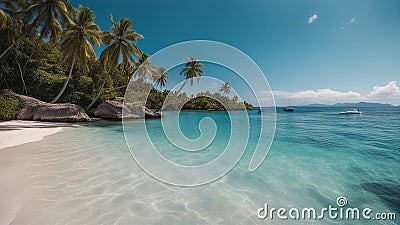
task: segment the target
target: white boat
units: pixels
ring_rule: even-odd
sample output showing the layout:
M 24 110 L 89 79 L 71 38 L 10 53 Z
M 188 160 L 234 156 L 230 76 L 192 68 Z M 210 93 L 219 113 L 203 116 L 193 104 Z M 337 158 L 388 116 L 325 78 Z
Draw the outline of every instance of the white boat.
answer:
M 362 114 L 362 112 L 358 109 L 352 109 L 354 110 L 350 110 L 343 112 L 338 113 L 340 114 Z

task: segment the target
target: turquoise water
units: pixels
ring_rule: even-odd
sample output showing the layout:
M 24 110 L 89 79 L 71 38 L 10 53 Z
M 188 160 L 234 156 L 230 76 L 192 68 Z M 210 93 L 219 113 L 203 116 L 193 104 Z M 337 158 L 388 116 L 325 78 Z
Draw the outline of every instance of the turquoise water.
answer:
M 271 149 L 264 163 L 253 173 L 248 173 L 248 166 L 257 138 L 261 118 L 257 111 L 249 111 L 251 131 L 248 147 L 239 163 L 225 176 L 210 184 L 192 188 L 176 187 L 157 181 L 145 173 L 132 158 L 125 144 L 121 122 L 102 121 L 66 128 L 61 132 L 35 144 L 28 155 L 34 166 L 28 170 L 26 183 L 32 186 L 24 192 L 29 197 L 32 193 L 40 193 L 40 197 L 32 201 L 34 212 L 17 214 L 15 224 L 22 224 L 34 217 L 33 224 L 67 223 L 78 224 L 272 224 L 398 224 L 398 221 L 356 220 L 281 220 L 277 218 L 262 220 L 257 217 L 257 209 L 267 203 L 271 207 L 300 208 L 313 207 L 318 210 L 329 205 L 336 206 L 336 198 L 347 197 L 348 207 L 370 208 L 375 212 L 395 212 L 399 217 L 400 199 L 400 112 L 398 108 L 379 109 L 375 108 L 365 108 L 362 115 L 337 115 L 341 108 L 298 108 L 292 113 L 285 113 L 278 109 L 276 135 Z M 174 162 L 189 165 L 206 163 L 220 154 L 228 143 L 231 127 L 227 112 L 180 112 L 180 124 L 182 131 L 187 137 L 196 138 L 200 135 L 198 124 L 203 117 L 213 118 L 218 128 L 214 142 L 204 151 L 196 153 L 183 152 L 169 143 L 163 134 L 160 120 L 146 120 L 151 138 L 163 156 Z M 145 134 L 136 128 L 138 122 L 130 121 L 128 133 L 135 136 L 138 149 Z M 238 143 L 244 140 L 231 140 Z M 168 112 L 164 118 L 168 121 Z

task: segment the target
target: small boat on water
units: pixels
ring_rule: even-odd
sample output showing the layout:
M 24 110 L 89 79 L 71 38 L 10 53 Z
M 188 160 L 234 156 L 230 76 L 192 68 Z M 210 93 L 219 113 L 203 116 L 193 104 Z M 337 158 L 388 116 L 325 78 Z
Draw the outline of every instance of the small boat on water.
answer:
M 283 110 L 285 112 L 294 112 L 294 108 L 289 105 L 291 105 L 291 101 L 290 100 L 291 100 L 289 96 L 289 104 L 287 108 L 286 106 Z
M 288 112 L 294 112 L 294 108 L 290 107 L 287 107 L 283 109 L 283 111 Z
M 342 112 L 338 113 L 342 115 L 345 114 L 362 114 L 362 112 L 358 109 L 352 109 L 354 110 L 349 110 Z

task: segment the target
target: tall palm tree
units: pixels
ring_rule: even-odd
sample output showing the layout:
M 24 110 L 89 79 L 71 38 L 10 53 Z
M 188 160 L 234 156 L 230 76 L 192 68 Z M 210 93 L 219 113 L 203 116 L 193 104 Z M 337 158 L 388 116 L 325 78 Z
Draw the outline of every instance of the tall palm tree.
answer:
M 167 75 L 168 71 L 163 67 L 159 67 L 156 72 L 155 81 L 156 86 L 159 86 L 161 89 L 165 87 L 167 83 L 167 79 L 168 77 Z
M 67 86 L 70 79 L 71 79 L 74 66 L 78 64 L 82 66 L 84 70 L 88 70 L 88 66 L 87 64 L 89 59 L 96 59 L 96 55 L 92 45 L 100 46 L 101 40 L 101 31 L 98 25 L 97 26 L 94 22 L 95 17 L 94 12 L 87 8 L 80 6 L 79 9 L 75 10 L 74 14 L 70 22 L 67 26 L 67 29 L 63 33 L 63 38 L 61 43 L 61 47 L 63 51 L 63 56 L 64 60 L 71 60 L 72 62 L 69 74 L 62 88 L 58 94 L 50 103 L 54 103 L 58 101 L 58 100 L 64 92 Z
M 118 23 L 115 22 L 113 16 L 111 15 L 112 28 L 111 32 L 107 31 L 103 32 L 103 41 L 107 46 L 101 54 L 100 59 L 103 67 L 108 67 L 106 75 L 103 80 L 101 85 L 92 101 L 86 108 L 86 110 L 89 110 L 99 98 L 109 77 L 111 69 L 118 65 L 120 58 L 122 58 L 122 66 L 129 67 L 135 64 L 135 57 L 141 57 L 142 53 L 140 49 L 136 45 L 137 39 L 141 39 L 145 38 L 142 35 L 131 29 L 133 24 L 129 19 L 125 17 L 121 19 Z
M 63 26 L 70 24 L 70 18 L 74 10 L 72 6 L 68 0 L 31 0 L 31 6 L 26 10 L 26 14 L 33 17 L 31 24 L 33 29 L 37 29 L 41 37 L 47 39 L 48 37 L 50 41 L 55 41 L 59 40 L 63 31 Z
M 226 83 L 224 84 L 220 87 L 219 91 L 222 92 L 222 93 L 227 95 L 228 94 L 231 92 L 231 88 L 229 84 L 230 83 Z

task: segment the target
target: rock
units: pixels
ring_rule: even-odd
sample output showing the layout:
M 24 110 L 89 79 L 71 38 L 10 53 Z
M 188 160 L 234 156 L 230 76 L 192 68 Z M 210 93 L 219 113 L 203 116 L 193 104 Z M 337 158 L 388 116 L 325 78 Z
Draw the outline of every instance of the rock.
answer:
M 83 109 L 79 106 L 74 104 L 48 104 L 50 105 L 45 105 L 36 110 L 33 120 L 43 121 L 62 122 L 85 122 L 90 121 L 90 119 Z
M 55 122 L 85 122 L 90 121 L 90 118 L 80 106 L 73 104 L 66 103 L 64 104 L 52 104 L 44 102 L 34 98 L 14 93 L 10 89 L 9 91 L 10 94 L 18 99 L 20 103 L 21 107 L 17 114 L 16 118 L 22 120 L 48 121 Z
M 130 119 L 151 118 L 161 118 L 161 112 L 156 113 L 147 108 L 143 106 L 133 106 L 129 104 L 122 102 L 122 99 L 115 99 L 111 100 L 107 100 L 99 105 L 94 111 L 94 116 L 105 119 L 121 120 L 124 114 L 124 119 Z
M 94 111 L 94 116 L 97 117 L 105 119 L 113 119 L 118 120 L 122 118 L 122 109 L 123 105 L 121 102 L 112 100 L 106 100 L 106 101 L 97 106 L 95 110 Z
M 145 107 L 144 106 L 145 114 L 146 118 L 161 118 L 162 114 L 161 111 L 154 112 L 151 110 Z

